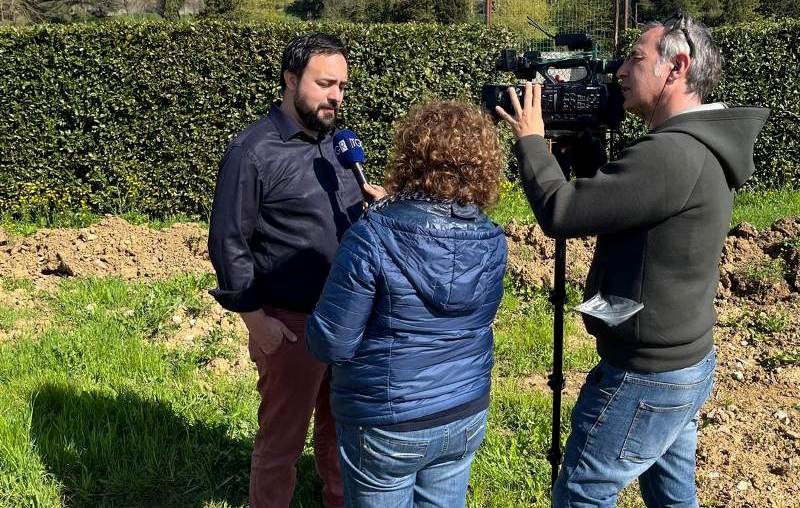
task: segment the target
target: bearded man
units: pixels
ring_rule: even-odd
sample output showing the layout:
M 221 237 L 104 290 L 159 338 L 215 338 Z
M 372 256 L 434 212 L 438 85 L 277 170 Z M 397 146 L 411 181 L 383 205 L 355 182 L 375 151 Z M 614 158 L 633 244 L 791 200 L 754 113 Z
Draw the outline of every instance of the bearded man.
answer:
M 259 373 L 257 388 L 262 398 L 258 413 L 259 425 L 251 461 L 250 500 L 251 507 L 288 508 L 296 485 L 295 465 L 302 451 L 311 415 L 315 414 L 314 441 L 316 467 L 323 483 L 323 500 L 326 507 L 344 506 L 333 419 L 330 412 L 328 369 L 307 352 L 304 333 L 306 319 L 318 300 L 339 243 L 347 228 L 361 216 L 364 193 L 374 198 L 382 196 L 382 189 L 368 184 L 361 190 L 351 172 L 338 163 L 332 142 L 336 115 L 343 101 L 348 75 L 347 50 L 337 38 L 317 32 L 296 37 L 285 48 L 282 60 L 281 83 L 283 97 L 280 104 L 273 105 L 268 115 L 246 128 L 229 144 L 220 165 L 210 223 L 209 252 L 220 286 L 211 293 L 224 308 L 240 314 L 249 332 L 249 351 Z

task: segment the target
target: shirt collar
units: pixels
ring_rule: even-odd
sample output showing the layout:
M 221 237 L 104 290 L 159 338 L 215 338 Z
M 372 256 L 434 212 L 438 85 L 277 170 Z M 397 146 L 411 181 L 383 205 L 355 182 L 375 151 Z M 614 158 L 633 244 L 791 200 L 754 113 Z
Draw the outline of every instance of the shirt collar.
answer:
M 702 104 L 696 106 L 690 107 L 678 113 L 673 116 L 676 116 L 680 114 L 691 113 L 699 111 L 715 110 L 720 109 L 725 109 L 727 106 L 723 103 L 718 102 L 714 103 L 710 103 Z
M 315 138 L 309 135 L 290 117 L 281 110 L 278 103 L 272 105 L 268 115 L 277 129 L 283 141 L 285 142 L 301 134 L 306 140 L 318 142 L 333 134 L 329 132 L 319 138 Z
M 268 117 L 273 123 L 277 129 L 283 141 L 288 141 L 303 131 L 301 127 L 291 118 L 283 112 L 277 104 L 273 104 L 269 112 Z

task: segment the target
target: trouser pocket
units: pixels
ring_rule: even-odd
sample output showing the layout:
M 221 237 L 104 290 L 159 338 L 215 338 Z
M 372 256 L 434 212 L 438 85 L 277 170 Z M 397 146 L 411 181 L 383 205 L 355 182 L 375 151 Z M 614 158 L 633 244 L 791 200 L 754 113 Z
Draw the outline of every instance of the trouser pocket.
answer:
M 395 479 L 415 472 L 423 463 L 426 457 L 430 441 L 426 439 L 416 439 L 410 436 L 405 436 L 400 432 L 390 432 L 368 427 L 361 431 L 361 472 L 369 472 L 375 479 Z
M 675 406 L 655 406 L 640 400 L 622 448 L 620 458 L 638 462 L 646 462 L 662 455 L 669 443 L 673 442 L 675 438 L 689 420 L 695 404 L 691 402 Z
M 478 413 L 475 417 L 475 421 L 470 423 L 464 430 L 465 438 L 465 448 L 461 457 L 462 459 L 467 456 L 476 452 L 484 440 L 486 432 L 486 421 L 487 411 L 485 410 Z

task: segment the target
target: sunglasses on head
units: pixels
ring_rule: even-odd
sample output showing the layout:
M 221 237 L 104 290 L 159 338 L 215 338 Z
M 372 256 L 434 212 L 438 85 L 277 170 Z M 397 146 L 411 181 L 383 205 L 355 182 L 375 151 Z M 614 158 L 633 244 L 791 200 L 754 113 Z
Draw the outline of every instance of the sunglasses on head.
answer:
M 690 58 L 694 58 L 695 48 L 688 31 L 688 20 L 684 13 L 682 11 L 664 22 L 664 26 L 671 32 L 679 29 L 683 34 L 686 42 L 689 47 L 689 54 Z

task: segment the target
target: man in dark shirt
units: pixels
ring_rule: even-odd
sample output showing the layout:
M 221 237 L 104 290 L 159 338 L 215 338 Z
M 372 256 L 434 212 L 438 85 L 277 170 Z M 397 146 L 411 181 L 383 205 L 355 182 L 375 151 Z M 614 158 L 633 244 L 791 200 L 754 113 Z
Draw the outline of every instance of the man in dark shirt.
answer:
M 295 489 L 295 463 L 301 454 L 311 415 L 315 413 L 314 445 L 317 470 L 323 482 L 323 500 L 327 507 L 344 506 L 334 427 L 329 405 L 327 368 L 307 353 L 304 334 L 306 318 L 317 302 L 339 242 L 347 229 L 362 213 L 363 195 L 352 173 L 338 164 L 331 139 L 337 111 L 341 105 L 348 76 L 347 51 L 338 38 L 313 32 L 296 38 L 284 49 L 281 80 L 283 99 L 280 106 L 273 106 L 267 117 L 249 126 L 230 143 L 221 163 L 213 205 L 209 236 L 209 251 L 220 286 L 211 293 L 225 309 L 241 314 L 249 333 L 249 352 L 260 374 L 257 387 L 262 399 L 258 414 L 259 426 L 251 462 L 250 503 L 252 507 L 288 507 Z M 375 199 L 383 194 L 381 187 L 366 185 L 363 191 Z

